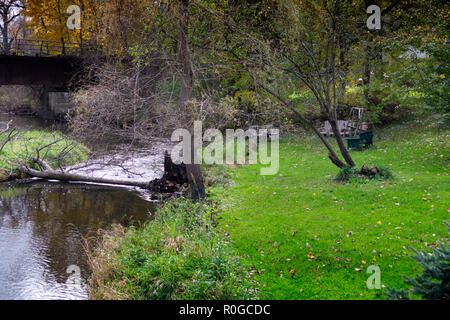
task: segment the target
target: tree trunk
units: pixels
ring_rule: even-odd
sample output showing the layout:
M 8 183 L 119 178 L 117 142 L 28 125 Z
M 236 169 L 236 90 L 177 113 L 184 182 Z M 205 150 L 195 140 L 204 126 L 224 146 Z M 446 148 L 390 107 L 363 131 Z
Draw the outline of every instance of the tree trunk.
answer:
M 179 100 L 179 108 L 182 114 L 183 113 L 187 112 L 187 104 L 191 98 L 193 86 L 194 78 L 190 49 L 188 41 L 189 6 L 189 0 L 182 0 L 180 3 L 180 16 L 179 23 L 180 27 L 178 49 L 178 56 L 181 68 L 181 84 Z M 191 192 L 192 199 L 197 200 L 202 199 L 206 197 L 204 182 L 202 172 L 199 164 L 194 163 L 194 156 L 197 152 L 196 146 L 193 142 L 193 131 L 192 129 L 191 134 L 192 139 L 191 144 L 191 163 L 187 164 L 186 165 L 187 176 Z

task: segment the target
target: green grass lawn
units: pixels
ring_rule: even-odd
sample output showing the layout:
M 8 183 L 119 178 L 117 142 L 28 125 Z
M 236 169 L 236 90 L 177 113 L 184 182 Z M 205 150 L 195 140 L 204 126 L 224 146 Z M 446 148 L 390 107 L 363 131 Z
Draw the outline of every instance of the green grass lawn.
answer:
M 44 160 L 55 169 L 59 166 L 66 166 L 81 162 L 87 158 L 89 150 L 79 142 L 69 138 L 58 132 L 50 132 L 42 130 L 31 130 L 33 131 L 20 132 L 10 141 L 4 146 L 0 155 L 0 180 L 3 171 L 5 176 L 12 170 L 14 171 L 19 163 L 25 163 L 33 168 L 37 168 L 35 163 L 29 159 L 31 157 L 35 158 L 37 155 L 36 150 L 48 146 L 39 152 L 40 158 Z M 7 139 L 7 134 L 0 135 L 0 148 Z
M 227 187 L 215 186 L 209 190 L 213 199 L 221 201 L 221 211 L 220 227 L 229 233 L 237 254 L 244 257 L 244 261 L 260 285 L 259 299 L 384 299 L 383 290 L 367 290 L 366 281 L 370 274 L 366 273 L 368 265 L 377 264 L 381 270 L 381 282 L 384 287 L 405 287 L 403 275 L 412 276 L 420 271 L 408 248 L 427 249 L 448 238 L 447 228 L 443 222 L 448 220 L 450 203 L 450 168 L 449 131 L 443 122 L 431 117 L 425 121 L 413 121 L 389 127 L 375 133 L 373 148 L 363 151 L 351 151 L 359 168 L 364 164 L 389 167 L 394 175 L 394 180 L 339 183 L 333 179 L 339 171 L 329 160 L 325 149 L 317 138 L 309 136 L 285 139 L 280 142 L 280 169 L 278 175 L 262 177 L 259 173 L 260 165 L 249 165 L 227 170 L 231 180 Z

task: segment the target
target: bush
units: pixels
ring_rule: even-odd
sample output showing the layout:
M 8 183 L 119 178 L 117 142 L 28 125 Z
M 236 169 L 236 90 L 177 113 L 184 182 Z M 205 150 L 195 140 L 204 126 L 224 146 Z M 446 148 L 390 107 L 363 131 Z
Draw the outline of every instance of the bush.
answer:
M 377 168 L 379 169 L 379 171 L 376 176 L 377 178 L 385 180 L 392 179 L 394 178 L 393 174 L 389 167 L 381 166 Z
M 441 43 L 432 43 L 428 45 L 426 49 L 429 54 L 430 58 L 429 58 L 423 72 L 424 75 L 419 84 L 419 88 L 424 94 L 424 101 L 431 112 L 450 113 L 450 100 L 448 90 L 449 82 L 448 77 L 450 73 L 450 63 L 449 65 L 450 53 L 448 42 L 443 42 Z
M 350 88 L 344 93 L 342 101 L 343 107 L 342 111 L 344 116 L 348 115 L 351 107 L 361 107 L 367 109 L 367 115 L 370 121 L 376 124 L 387 124 L 406 119 L 411 117 L 413 108 L 417 105 L 419 98 L 411 94 L 411 88 L 400 83 L 399 76 L 393 74 L 389 77 L 377 78 L 372 79 L 371 83 L 365 86 L 355 87 Z M 392 77 L 397 77 L 396 81 L 391 80 Z M 365 96 L 365 90 L 367 95 L 367 100 Z
M 90 264 L 93 271 L 91 279 L 91 298 L 102 299 L 115 299 L 119 298 L 134 299 L 246 299 L 255 298 L 256 293 L 246 271 L 239 265 L 239 259 L 235 257 L 224 236 L 217 228 L 215 222 L 217 210 L 212 206 L 205 203 L 193 203 L 187 200 L 176 200 L 165 204 L 156 212 L 155 218 L 139 228 L 124 229 L 116 226 L 112 231 L 103 234 L 99 247 L 90 253 Z
M 150 135 L 149 129 L 154 130 L 153 135 L 158 135 L 163 126 L 154 117 L 158 115 L 152 102 L 153 96 L 150 75 L 141 73 L 139 69 L 122 70 L 114 65 L 105 64 L 100 68 L 94 70 L 98 81 L 79 90 L 73 96 L 73 102 L 76 107 L 73 114 L 69 119 L 70 127 L 75 135 L 87 141 L 98 144 L 98 140 L 107 140 L 113 137 L 125 140 L 141 139 Z
M 416 277 L 417 278 L 406 277 L 406 283 L 412 286 L 411 293 L 419 296 L 424 299 L 433 300 L 450 300 L 450 248 L 441 243 L 438 248 L 432 249 L 431 255 L 423 250 L 420 253 L 412 248 L 410 249 L 416 254 L 413 257 L 423 269 L 422 274 Z M 386 291 L 388 299 L 395 300 L 410 300 L 410 292 L 391 288 Z

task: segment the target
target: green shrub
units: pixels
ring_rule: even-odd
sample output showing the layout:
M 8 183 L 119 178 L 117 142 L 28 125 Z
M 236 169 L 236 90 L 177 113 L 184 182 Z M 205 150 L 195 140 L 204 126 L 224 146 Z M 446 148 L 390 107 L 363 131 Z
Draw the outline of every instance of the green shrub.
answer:
M 450 58 L 450 52 L 448 43 L 445 41 L 441 42 L 431 43 L 425 48 L 429 55 L 429 58 L 424 69 L 420 70 L 421 80 L 418 84 L 419 89 L 423 92 L 423 99 L 426 104 L 428 110 L 432 112 L 449 113 L 450 111 L 450 96 L 448 92 L 450 68 L 449 60 Z
M 370 180 L 386 180 L 394 178 L 392 172 L 389 167 L 381 166 L 377 167 L 379 172 L 373 175 L 364 175 L 360 174 L 360 170 L 356 167 L 352 167 L 346 164 L 338 173 L 335 179 L 342 182 L 364 182 Z
M 137 299 L 246 299 L 255 298 L 255 291 L 246 271 L 239 265 L 239 260 L 233 253 L 224 236 L 216 226 L 215 222 L 217 211 L 214 206 L 204 203 L 193 203 L 187 200 L 176 200 L 165 204 L 155 213 L 154 219 L 137 228 L 121 229 L 116 227 L 113 231 L 104 234 L 99 247 L 92 252 L 90 262 L 93 271 L 91 281 L 91 297 L 98 299 L 112 299 L 116 298 Z
M 8 142 L 4 147 L 0 156 L 0 169 L 5 169 L 9 170 L 13 164 L 17 164 L 24 163 L 35 169 L 39 169 L 35 163 L 29 158 L 37 156 L 36 150 L 45 147 L 40 152 L 40 157 L 48 163 L 53 168 L 68 166 L 81 162 L 87 158 L 89 151 L 87 147 L 76 141 L 58 132 L 50 132 L 39 130 L 34 130 L 25 132 L 19 132 L 12 141 Z M 0 145 L 6 138 L 6 133 L 0 136 Z
M 379 166 L 378 168 L 379 172 L 377 173 L 376 178 L 378 178 L 384 180 L 393 179 L 394 177 L 394 176 L 390 168 L 388 167 L 383 166 Z
M 410 293 L 420 296 L 424 299 L 433 300 L 450 300 L 450 248 L 440 242 L 439 247 L 432 249 L 432 253 L 428 253 L 423 250 L 420 252 L 412 248 L 410 249 L 416 254 L 413 257 L 423 269 L 422 274 L 421 274 L 415 278 L 407 277 L 405 282 L 412 286 L 411 292 L 401 289 L 401 290 L 390 288 L 386 292 L 388 299 L 395 300 L 410 300 Z

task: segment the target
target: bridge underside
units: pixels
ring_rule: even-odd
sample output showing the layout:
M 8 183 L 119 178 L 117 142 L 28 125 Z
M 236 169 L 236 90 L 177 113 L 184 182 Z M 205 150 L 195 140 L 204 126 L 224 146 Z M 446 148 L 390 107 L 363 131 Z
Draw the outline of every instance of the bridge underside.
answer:
M 34 57 L 26 56 L 0 55 L 0 85 L 48 85 L 54 87 L 67 87 L 80 69 L 80 59 L 72 57 L 67 57 L 63 56 L 57 57 Z

